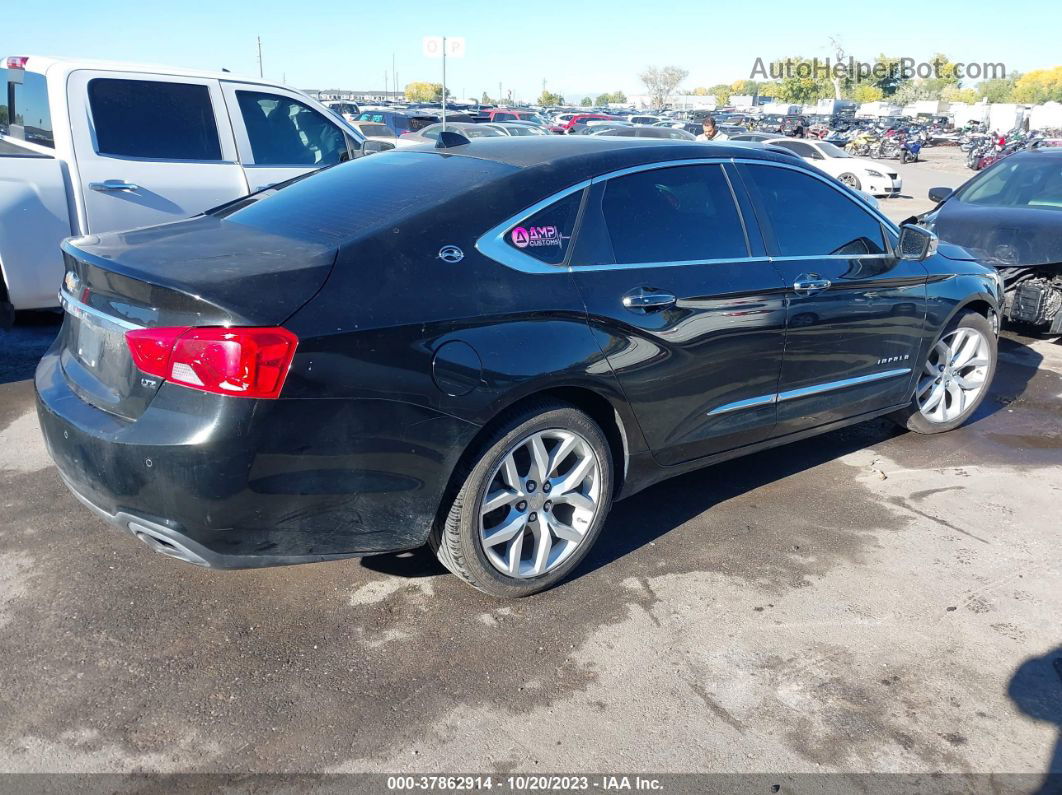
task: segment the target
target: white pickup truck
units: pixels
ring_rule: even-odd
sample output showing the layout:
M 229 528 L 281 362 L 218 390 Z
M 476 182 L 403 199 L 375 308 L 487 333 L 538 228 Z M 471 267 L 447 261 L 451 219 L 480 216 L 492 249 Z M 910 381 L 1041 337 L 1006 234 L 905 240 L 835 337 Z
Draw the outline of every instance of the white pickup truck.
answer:
M 154 225 L 187 217 L 290 178 L 367 153 L 362 134 L 336 114 L 300 92 L 261 80 L 185 69 L 31 56 L 7 57 L 0 78 L 0 328 L 10 324 L 15 310 L 54 307 L 64 270 L 59 244 L 64 237 Z

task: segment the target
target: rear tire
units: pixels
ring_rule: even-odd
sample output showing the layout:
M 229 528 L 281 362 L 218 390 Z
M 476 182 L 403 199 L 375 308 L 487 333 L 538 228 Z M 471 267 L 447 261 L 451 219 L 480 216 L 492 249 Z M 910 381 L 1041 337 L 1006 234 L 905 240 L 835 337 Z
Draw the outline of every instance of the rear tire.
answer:
M 981 404 L 988 392 L 997 365 L 997 340 L 989 321 L 976 311 L 965 311 L 954 318 L 937 338 L 917 376 L 915 390 L 910 406 L 892 415 L 892 419 L 910 431 L 922 434 L 933 434 L 949 431 L 965 423 Z
M 557 401 L 544 401 L 532 405 L 501 421 L 457 477 L 457 492 L 450 497 L 447 512 L 434 529 L 428 541 L 443 566 L 478 590 L 500 598 L 520 598 L 548 589 L 568 576 L 587 554 L 600 533 L 610 508 L 613 485 L 613 463 L 608 442 L 602 430 L 589 416 L 571 406 Z
M 10 301 L 5 282 L 0 277 L 0 330 L 6 331 L 13 326 L 15 317 L 15 311 L 13 305 Z

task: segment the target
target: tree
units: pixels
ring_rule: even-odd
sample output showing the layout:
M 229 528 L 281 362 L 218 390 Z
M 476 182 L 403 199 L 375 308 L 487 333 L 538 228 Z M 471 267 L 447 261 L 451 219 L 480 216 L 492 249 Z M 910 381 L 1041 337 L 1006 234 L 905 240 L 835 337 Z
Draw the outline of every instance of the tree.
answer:
M 442 98 L 443 88 L 441 83 L 413 82 L 406 85 L 405 90 L 405 97 L 407 101 L 416 102 L 441 102 Z M 448 89 L 447 93 L 448 97 L 451 93 Z
M 940 99 L 947 102 L 958 102 L 970 104 L 977 102 L 978 98 L 978 92 L 972 88 L 959 88 L 957 84 L 945 87 L 940 93 Z
M 755 80 L 740 79 L 734 81 L 730 86 L 730 91 L 731 95 L 741 95 L 754 96 L 758 93 L 759 85 Z
M 617 104 L 619 105 L 626 104 L 627 98 L 624 92 L 618 90 L 610 93 L 605 93 L 598 95 L 594 104 L 601 106 L 605 106 L 609 104 Z
M 486 92 L 484 91 L 480 99 L 480 104 L 483 105 L 494 104 L 493 102 Z
M 544 90 L 539 96 L 537 104 L 541 106 L 556 106 L 563 105 L 565 102 L 563 95 Z
M 882 90 L 878 87 L 870 83 L 858 83 L 850 90 L 850 98 L 857 102 L 862 103 L 872 102 L 881 100 L 884 96 Z
M 689 74 L 687 70 L 674 66 L 666 66 L 662 67 L 650 66 L 645 68 L 639 78 L 645 86 L 650 96 L 650 103 L 653 108 L 661 109 L 666 106 L 672 94 L 679 85 Z
M 872 78 L 870 83 L 881 90 L 884 97 L 891 97 L 909 78 L 904 76 L 901 71 L 900 58 L 887 56 L 882 53 L 875 59 L 875 63 L 872 69 Z
M 1011 102 L 1017 79 L 1021 76 L 1017 73 L 1012 73 L 1010 77 L 984 80 L 978 85 L 977 92 L 979 98 L 983 98 L 992 103 L 1004 103 Z
M 1033 70 L 1021 76 L 1015 83 L 1013 92 L 1012 101 L 1025 104 L 1038 104 L 1050 101 L 1062 101 L 1062 65 L 1049 69 Z
M 730 85 L 726 84 L 718 84 L 709 88 L 707 94 L 714 96 L 718 105 L 723 106 L 728 105 L 730 100 L 731 90 Z
M 822 98 L 831 98 L 834 94 L 834 88 L 823 67 L 820 73 L 817 73 L 811 60 L 801 57 L 792 57 L 771 64 L 771 74 L 780 74 L 777 97 L 782 101 L 799 104 L 810 104 Z
M 587 96 L 582 99 L 580 103 L 582 107 L 591 107 L 594 103 L 592 97 Z

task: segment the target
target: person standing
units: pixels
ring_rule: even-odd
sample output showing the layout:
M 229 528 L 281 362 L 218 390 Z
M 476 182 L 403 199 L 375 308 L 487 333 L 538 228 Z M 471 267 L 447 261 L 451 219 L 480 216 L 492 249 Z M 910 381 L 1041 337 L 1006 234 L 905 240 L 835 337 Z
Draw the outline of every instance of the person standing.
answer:
M 716 142 L 728 140 L 728 136 L 718 131 L 714 118 L 707 116 L 703 122 L 703 133 L 697 136 L 696 140 L 703 142 Z

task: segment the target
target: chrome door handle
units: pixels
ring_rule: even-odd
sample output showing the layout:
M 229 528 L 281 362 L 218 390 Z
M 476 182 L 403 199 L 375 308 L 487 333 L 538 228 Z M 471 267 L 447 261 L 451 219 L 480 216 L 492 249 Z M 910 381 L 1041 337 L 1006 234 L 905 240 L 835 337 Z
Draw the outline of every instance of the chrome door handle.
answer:
M 123 180 L 113 179 L 109 179 L 102 182 L 94 182 L 89 184 L 89 188 L 95 191 L 102 192 L 129 191 L 136 191 L 141 189 L 139 185 Z
M 831 281 L 820 277 L 816 274 L 802 274 L 796 278 L 793 284 L 794 291 L 804 295 L 822 291 L 828 289 L 831 285 Z
M 676 296 L 663 292 L 649 291 L 643 288 L 639 288 L 623 296 L 622 303 L 625 308 L 636 310 L 643 310 L 660 309 L 672 306 L 677 302 Z

